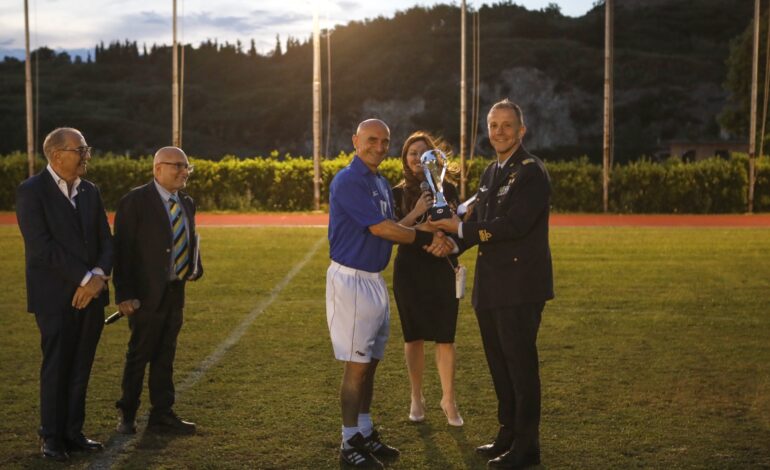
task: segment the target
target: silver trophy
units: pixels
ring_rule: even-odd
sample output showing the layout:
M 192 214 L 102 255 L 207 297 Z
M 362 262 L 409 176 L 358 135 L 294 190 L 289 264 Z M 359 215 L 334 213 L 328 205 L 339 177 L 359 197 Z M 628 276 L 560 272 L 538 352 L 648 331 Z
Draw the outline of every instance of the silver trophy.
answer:
M 430 217 L 434 220 L 447 218 L 451 218 L 452 215 L 443 193 L 443 182 L 447 167 L 447 157 L 441 150 L 433 149 L 423 153 L 420 160 L 425 177 L 425 179 L 434 195 L 434 205 L 429 210 Z

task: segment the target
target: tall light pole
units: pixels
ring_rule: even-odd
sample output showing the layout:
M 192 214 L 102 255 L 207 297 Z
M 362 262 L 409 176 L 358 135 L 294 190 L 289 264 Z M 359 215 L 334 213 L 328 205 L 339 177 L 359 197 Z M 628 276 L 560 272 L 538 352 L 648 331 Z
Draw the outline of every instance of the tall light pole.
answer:
M 320 169 L 321 126 L 321 74 L 320 39 L 320 31 L 318 13 L 318 5 L 315 6 L 313 20 L 313 79 L 312 83 L 313 99 L 313 151 L 314 173 L 313 184 L 314 182 L 314 206 L 315 210 L 320 210 L 320 184 L 321 180 Z
M 178 56 L 177 33 L 177 1 L 173 0 L 173 13 L 172 26 L 173 33 L 172 46 L 172 146 L 180 147 L 179 122 L 179 89 Z
M 755 0 L 754 25 L 753 60 L 752 61 L 752 79 L 751 94 L 750 117 L 749 156 L 749 173 L 748 178 L 749 182 L 748 195 L 748 212 L 753 213 L 755 160 L 756 154 L 757 107 L 759 54 L 760 16 L 760 0 Z
M 25 85 L 26 107 L 27 148 L 28 166 L 28 176 L 34 176 L 34 162 L 35 158 L 34 137 L 33 114 L 33 97 L 32 88 L 31 65 L 30 43 L 29 34 L 28 1 L 24 0 L 25 27 Z
M 608 213 L 609 193 L 609 180 L 613 149 L 613 48 L 613 4 L 614 0 L 606 0 L 605 5 L 605 67 L 604 90 L 604 118 L 603 153 L 603 211 Z
M 460 179 L 460 199 L 465 200 L 466 187 L 465 148 L 467 123 L 466 122 L 467 108 L 466 57 L 466 1 L 462 0 L 461 5 L 461 60 L 460 83 L 460 142 L 459 147 L 461 172 Z

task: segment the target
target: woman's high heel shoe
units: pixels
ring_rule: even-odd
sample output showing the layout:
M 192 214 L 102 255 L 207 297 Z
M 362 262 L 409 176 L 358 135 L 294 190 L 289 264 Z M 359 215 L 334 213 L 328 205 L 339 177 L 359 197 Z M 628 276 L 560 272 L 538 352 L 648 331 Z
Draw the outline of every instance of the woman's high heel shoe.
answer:
M 464 421 L 459 412 L 455 403 L 452 405 L 455 417 L 451 417 L 447 410 L 447 408 L 442 402 L 441 407 L 447 419 L 448 425 L 456 427 L 461 427 L 464 425 Z
M 419 406 L 414 406 L 417 404 L 413 399 L 410 405 L 409 420 L 412 422 L 419 423 L 425 421 L 425 402 L 424 397 L 420 399 Z

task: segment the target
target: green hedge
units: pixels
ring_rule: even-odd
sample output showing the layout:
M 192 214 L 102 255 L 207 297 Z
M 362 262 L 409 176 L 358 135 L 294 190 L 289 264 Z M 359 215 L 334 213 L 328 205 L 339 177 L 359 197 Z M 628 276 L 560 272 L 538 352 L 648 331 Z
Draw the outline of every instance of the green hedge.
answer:
M 643 160 L 615 166 L 611 172 L 610 203 L 612 212 L 627 213 L 738 213 L 746 211 L 748 162 L 747 156 L 738 154 L 728 160 L 715 158 L 687 164 L 674 159 L 662 164 Z M 266 158 L 237 159 L 229 156 L 217 162 L 192 158 L 196 169 L 188 183 L 188 191 L 196 200 L 201 210 L 310 210 L 313 204 L 313 164 L 311 159 L 288 156 L 281 161 L 273 154 Z M 553 210 L 561 212 L 599 212 L 602 208 L 601 166 L 590 162 L 584 157 L 573 161 L 547 163 L 553 186 Z M 115 208 L 120 197 L 130 189 L 151 180 L 151 158 L 130 159 L 122 156 L 107 155 L 93 158 L 89 166 L 88 178 L 100 186 L 107 208 Z M 21 153 L 0 157 L 0 210 L 13 210 L 15 188 L 26 175 L 26 159 Z M 770 211 L 770 157 L 758 158 L 755 212 Z M 325 206 L 328 200 L 328 187 L 334 175 L 351 161 L 352 154 L 341 154 L 336 158 L 322 161 L 322 199 Z M 476 158 L 470 164 L 468 176 L 468 195 L 476 191 L 480 174 L 489 163 L 488 159 Z M 382 173 L 393 185 L 401 179 L 401 164 L 399 158 L 388 158 L 379 166 Z M 40 159 L 35 167 L 42 168 L 45 162 Z

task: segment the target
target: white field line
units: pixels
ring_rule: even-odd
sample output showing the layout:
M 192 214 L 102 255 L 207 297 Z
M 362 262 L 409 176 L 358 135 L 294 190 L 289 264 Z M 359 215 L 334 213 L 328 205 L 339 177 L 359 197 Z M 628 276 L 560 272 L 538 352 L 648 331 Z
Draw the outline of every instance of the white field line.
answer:
M 176 388 L 177 397 L 196 385 L 209 369 L 217 365 L 231 348 L 236 345 L 254 321 L 273 303 L 283 290 L 313 257 L 326 240 L 326 236 L 322 236 L 311 248 L 301 260 L 295 264 L 282 280 L 271 290 L 268 296 L 259 301 L 255 307 L 250 311 L 224 341 L 191 372 L 187 376 Z M 97 470 L 104 469 L 109 469 L 119 464 L 130 456 L 142 434 L 141 431 L 134 435 L 128 435 L 116 434 L 104 452 L 95 457 L 88 468 Z M 146 414 L 138 420 L 141 425 L 145 424 L 148 416 Z

